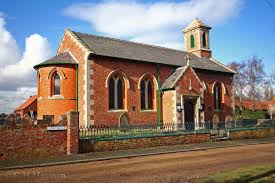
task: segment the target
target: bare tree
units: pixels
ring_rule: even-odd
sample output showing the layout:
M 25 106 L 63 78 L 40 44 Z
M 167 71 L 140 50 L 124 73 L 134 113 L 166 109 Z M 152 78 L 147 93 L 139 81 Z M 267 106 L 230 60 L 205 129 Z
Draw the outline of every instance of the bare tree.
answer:
M 263 94 L 262 99 L 267 100 L 272 100 L 274 96 L 274 86 L 275 84 L 272 80 L 272 76 L 268 76 L 264 81 L 263 86 L 264 84 L 263 89 Z
M 274 93 L 273 90 L 275 83 L 275 74 L 271 77 L 267 78 L 264 69 L 263 61 L 255 56 L 254 57 L 245 61 L 239 62 L 230 62 L 228 66 L 229 67 L 237 72 L 234 76 L 233 82 L 234 92 L 235 97 L 239 99 L 240 103 L 240 106 L 242 106 L 242 102 L 243 98 L 248 98 L 252 100 L 254 104 L 253 106 L 255 110 L 255 101 L 258 100 L 262 99 L 269 100 L 273 97 Z
M 270 77 L 270 99 L 272 100 L 275 96 L 274 89 L 275 91 L 275 71 L 274 69 Z
M 274 69 L 272 73 L 274 74 L 271 74 L 271 80 L 272 84 L 275 84 L 275 71 Z
M 262 90 L 263 92 L 264 83 L 266 74 L 264 70 L 264 67 L 262 59 L 260 59 L 255 56 L 253 58 L 248 60 L 246 64 L 246 66 L 244 70 L 244 74 L 246 77 L 247 83 L 246 81 L 247 86 L 246 89 L 247 95 L 253 102 L 253 107 L 255 110 L 255 102 L 256 100 L 260 100 L 263 93 Z
M 245 94 L 245 89 L 247 80 L 245 74 L 246 63 L 245 62 L 241 62 L 239 63 L 234 61 L 227 64 L 229 65 L 227 66 L 237 72 L 236 73 L 234 76 L 233 81 L 234 92 L 234 96 L 239 99 L 240 103 L 240 106 L 242 106 L 242 99 L 244 98 Z

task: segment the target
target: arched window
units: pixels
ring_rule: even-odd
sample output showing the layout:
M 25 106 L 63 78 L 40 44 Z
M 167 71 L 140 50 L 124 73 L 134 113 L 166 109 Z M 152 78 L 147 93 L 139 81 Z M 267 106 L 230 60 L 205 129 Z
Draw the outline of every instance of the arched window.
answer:
M 53 90 L 53 95 L 60 95 L 60 77 L 56 72 L 53 78 L 53 85 L 54 83 Z
M 194 48 L 195 46 L 195 42 L 194 35 L 191 35 L 191 39 L 190 37 L 191 43 L 191 48 Z
M 141 99 L 141 110 L 152 110 L 153 108 L 153 84 L 151 80 L 149 79 L 146 79 L 142 80 L 140 85 Z
M 205 31 L 202 36 L 202 39 L 203 47 L 206 47 L 207 46 L 206 41 L 206 36 Z
M 109 108 L 110 110 L 114 110 L 123 109 L 124 107 L 124 86 L 123 79 L 118 75 L 116 74 L 110 78 L 108 86 L 109 86 Z
M 221 108 L 222 95 L 222 91 L 221 84 L 220 83 L 216 83 L 214 87 L 214 105 L 215 109 L 220 110 Z

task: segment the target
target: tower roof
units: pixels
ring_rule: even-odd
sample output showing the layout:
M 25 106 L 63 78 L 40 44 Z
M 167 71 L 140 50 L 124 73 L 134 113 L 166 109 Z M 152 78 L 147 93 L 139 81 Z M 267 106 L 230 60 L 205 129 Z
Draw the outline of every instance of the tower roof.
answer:
M 208 28 L 206 29 L 211 29 L 211 27 L 207 25 L 197 18 L 195 18 L 183 31 L 183 32 L 187 32 L 187 31 L 201 27 Z
M 70 51 L 66 51 L 64 52 L 59 54 L 39 64 L 34 66 L 34 68 L 37 68 L 45 66 L 62 64 L 63 65 L 76 65 L 77 63 L 69 52 Z

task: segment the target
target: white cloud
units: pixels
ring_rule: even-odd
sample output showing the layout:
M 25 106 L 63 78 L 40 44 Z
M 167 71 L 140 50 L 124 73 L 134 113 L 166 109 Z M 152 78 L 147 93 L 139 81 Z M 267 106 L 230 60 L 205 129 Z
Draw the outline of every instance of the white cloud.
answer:
M 173 39 L 174 34 L 180 34 L 181 29 L 183 28 L 195 18 L 197 17 L 202 20 L 211 25 L 215 25 L 224 22 L 238 14 L 241 8 L 242 0 L 219 0 L 221 1 L 213 0 L 188 0 L 190 1 L 176 2 L 163 2 L 145 3 L 134 1 L 110 1 L 112 2 L 105 1 L 101 3 L 95 3 L 89 4 L 85 3 L 81 4 L 75 4 L 68 7 L 64 11 L 66 15 L 82 20 L 86 21 L 94 27 L 96 31 L 108 35 L 118 37 L 129 38 L 133 40 L 141 40 L 146 42 L 148 41 L 153 44 L 159 44 L 160 42 L 162 46 L 164 41 L 169 45 L 178 47 L 179 41 L 176 43 L 170 40 L 171 36 Z M 153 40 L 150 36 L 161 31 L 162 32 L 171 32 L 170 36 L 166 36 L 166 40 L 162 40 L 163 36 L 156 37 L 155 35 Z M 144 39 L 146 37 L 149 39 Z
M 18 88 L 14 91 L 8 91 L 10 92 L 0 90 L 0 114 L 3 113 L 9 113 L 13 111 L 18 107 L 28 98 L 33 95 L 36 95 L 37 91 L 37 88 L 35 87 L 21 87 L 19 88 Z
M 20 54 L 19 49 L 15 40 L 10 33 L 7 30 L 6 31 L 4 18 L 1 17 L 1 11 L 0 14 L 0 67 L 2 67 L 5 65 L 12 64 L 16 62 L 20 58 Z
M 15 40 L 11 34 L 6 28 L 4 18 L 0 16 L 0 82 L 0 112 L 11 112 L 21 103 L 27 98 L 31 95 L 36 94 L 36 72 L 33 68 L 34 65 L 44 61 L 50 56 L 50 45 L 47 39 L 38 34 L 33 34 L 26 38 L 25 49 L 21 57 L 20 52 L 17 44 Z
M 36 79 L 33 76 L 34 71 L 33 66 L 43 61 L 49 57 L 50 53 L 50 47 L 49 43 L 46 38 L 43 37 L 37 34 L 33 34 L 26 39 L 26 46 L 25 51 L 21 59 L 16 62 L 15 64 L 9 65 L 4 66 L 0 71 L 0 83 L 2 83 L 7 81 L 11 82 L 12 81 L 16 81 L 16 82 L 24 80 Z

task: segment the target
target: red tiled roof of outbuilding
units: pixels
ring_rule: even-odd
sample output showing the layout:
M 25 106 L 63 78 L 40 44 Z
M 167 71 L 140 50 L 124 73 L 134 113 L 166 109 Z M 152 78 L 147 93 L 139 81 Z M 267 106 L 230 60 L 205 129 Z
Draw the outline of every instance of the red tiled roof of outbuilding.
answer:
M 255 110 L 253 109 L 258 110 L 268 110 L 271 103 L 271 101 L 261 101 L 257 100 L 255 101 L 244 99 L 242 101 L 242 107 L 246 108 L 244 109 Z M 241 105 L 239 100 L 235 100 L 235 105 L 236 107 L 240 107 Z M 255 104 L 255 109 L 254 107 Z
M 35 96 L 30 96 L 30 98 L 29 98 L 22 104 L 16 109 L 15 110 L 16 112 L 22 110 L 26 109 L 27 107 L 31 105 L 31 104 L 37 100 L 37 95 L 33 95 Z

